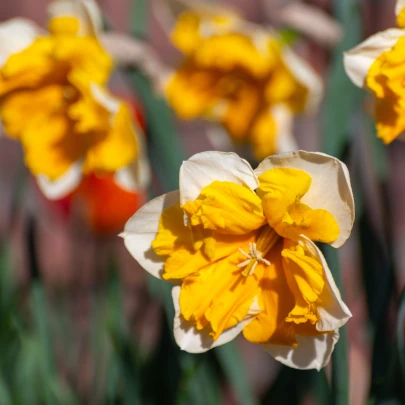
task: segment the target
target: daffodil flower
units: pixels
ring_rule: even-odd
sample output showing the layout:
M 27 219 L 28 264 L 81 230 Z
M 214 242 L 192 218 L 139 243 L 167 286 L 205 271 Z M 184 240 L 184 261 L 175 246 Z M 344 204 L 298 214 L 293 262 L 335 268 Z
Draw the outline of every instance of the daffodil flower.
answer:
M 273 153 L 298 149 L 292 134 L 293 116 L 298 113 L 315 111 L 322 96 L 323 88 L 322 81 L 311 67 L 284 44 L 276 32 L 244 21 L 236 13 L 222 9 L 200 5 L 180 13 L 171 36 L 172 42 L 185 56 L 183 64 L 167 78 L 164 90 L 168 101 L 180 118 L 189 119 L 204 117 L 222 125 L 234 141 L 251 145 L 255 157 L 260 160 Z
M 174 336 L 180 348 L 192 353 L 203 352 L 232 340 L 241 333 L 251 342 L 259 344 L 276 359 L 289 366 L 304 369 L 324 367 L 328 362 L 339 335 L 338 330 L 352 315 L 342 300 L 324 257 L 313 241 L 328 243 L 335 247 L 341 246 L 350 235 L 354 217 L 354 206 L 348 171 L 343 162 L 324 154 L 299 151 L 268 157 L 254 171 L 245 160 L 232 153 L 216 152 L 205 152 L 195 155 L 183 164 L 180 171 L 180 190 L 159 197 L 146 204 L 129 220 L 122 235 L 129 251 L 145 270 L 154 276 L 174 283 L 172 294 L 176 314 L 174 322 Z
M 345 71 L 356 86 L 365 88 L 373 94 L 376 100 L 375 107 L 375 118 L 378 137 L 382 139 L 387 145 L 400 136 L 405 130 L 405 72 L 403 68 L 405 59 L 404 55 L 405 45 L 405 0 L 396 0 L 396 12 L 398 28 L 393 28 L 377 33 L 344 54 Z
M 6 135 L 21 142 L 24 150 L 26 165 L 37 178 L 39 186 L 46 196 L 53 199 L 60 198 L 78 186 L 83 174 L 94 173 L 98 175 L 113 174 L 116 183 L 134 191 L 146 185 L 148 177 L 148 166 L 144 156 L 140 129 L 134 125 L 129 107 L 119 99 L 111 95 L 106 87 L 112 68 L 112 60 L 100 44 L 97 36 L 102 20 L 97 4 L 90 0 L 55 0 L 49 6 L 49 31 L 43 30 L 28 20 L 14 19 L 0 24 L 0 118 Z

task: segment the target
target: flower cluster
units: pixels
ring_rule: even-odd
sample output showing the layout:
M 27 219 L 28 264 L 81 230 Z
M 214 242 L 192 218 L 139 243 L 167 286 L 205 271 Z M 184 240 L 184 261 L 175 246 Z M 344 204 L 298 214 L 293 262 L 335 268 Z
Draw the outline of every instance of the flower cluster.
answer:
M 236 14 L 230 11 L 201 5 L 183 12 L 178 18 L 172 34 L 172 43 L 186 56 L 183 64 L 166 81 L 165 92 L 169 103 L 181 119 L 191 119 L 203 117 L 221 124 L 235 141 L 251 145 L 256 158 L 260 160 L 276 152 L 288 151 L 297 149 L 292 132 L 292 122 L 294 114 L 314 110 L 320 101 L 323 90 L 322 81 L 309 65 L 292 52 L 276 33 L 244 21 Z
M 323 255 L 313 241 L 328 243 L 335 247 L 341 246 L 350 235 L 354 217 L 354 204 L 347 168 L 342 162 L 328 155 L 299 151 L 267 157 L 254 171 L 245 160 L 232 153 L 206 152 L 195 155 L 182 165 L 180 173 L 180 190 L 161 196 L 146 204 L 128 222 L 122 235 L 131 254 L 152 275 L 174 283 L 173 298 L 175 308 L 174 333 L 178 345 L 184 350 L 197 353 L 228 342 L 242 332 L 247 340 L 259 344 L 276 359 L 292 367 L 319 369 L 327 364 L 339 335 L 338 330 L 352 315 L 342 300 Z

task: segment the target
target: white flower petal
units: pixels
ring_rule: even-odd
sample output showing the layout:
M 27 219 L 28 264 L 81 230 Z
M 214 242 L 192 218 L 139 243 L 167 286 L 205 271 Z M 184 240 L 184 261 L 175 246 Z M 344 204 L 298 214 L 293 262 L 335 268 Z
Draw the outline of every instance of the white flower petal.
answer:
M 282 51 L 282 57 L 284 62 L 297 81 L 305 87 L 308 91 L 306 103 L 306 112 L 310 113 L 316 111 L 322 99 L 324 91 L 323 81 L 319 74 L 303 59 L 296 54 L 288 47 L 284 47 Z
M 146 204 L 135 213 L 128 221 L 125 226 L 124 232 L 120 236 L 124 238 L 124 242 L 126 247 L 130 253 L 144 269 L 157 278 L 162 278 L 163 266 L 166 258 L 156 255 L 151 246 L 152 241 L 156 238 L 160 219 L 163 210 L 172 206 L 179 201 L 179 191 L 174 191 L 154 199 Z
M 323 332 L 335 330 L 341 327 L 350 319 L 352 315 L 349 309 L 343 301 L 339 290 L 334 280 L 333 276 L 323 255 L 316 245 L 306 237 L 302 235 L 300 238 L 299 243 L 305 247 L 315 259 L 321 263 L 326 277 L 326 282 L 320 298 L 321 303 L 317 305 L 319 319 L 316 325 L 316 329 L 321 332 Z
M 43 175 L 37 176 L 37 183 L 41 191 L 47 198 L 52 200 L 59 199 L 64 197 L 74 190 L 80 183 L 82 178 L 82 162 L 76 162 L 70 167 L 66 173 L 65 173 L 55 181 L 51 181 L 47 176 Z
M 345 164 L 336 158 L 322 153 L 314 152 L 296 151 L 268 157 L 261 163 L 255 171 L 256 175 L 259 176 L 268 170 L 279 167 L 288 167 L 303 170 L 311 176 L 312 180 L 311 186 L 308 192 L 303 197 L 301 201 L 313 209 L 324 209 L 331 213 L 339 225 L 340 232 L 339 236 L 331 245 L 334 247 L 340 247 L 347 239 L 350 235 L 354 220 L 355 213 L 354 206 L 354 201 L 351 187 L 349 173 Z
M 206 330 L 198 330 L 180 315 L 179 299 L 181 287 L 176 285 L 172 290 L 172 296 L 175 309 L 174 328 L 174 334 L 175 340 L 180 349 L 192 353 L 203 353 L 213 348 L 224 344 L 236 338 L 240 334 L 244 327 L 254 319 L 254 316 L 248 316 L 236 325 L 222 333 L 220 337 L 215 341 L 210 337 Z M 256 300 L 252 305 L 252 310 L 249 314 L 254 315 L 258 313 Z
M 180 201 L 182 205 L 188 202 L 196 200 L 203 188 L 215 181 L 227 181 L 246 186 L 254 191 L 258 186 L 258 182 L 253 170 L 247 161 L 241 158 L 234 153 L 209 151 L 196 154 L 182 164 L 180 171 Z
M 0 66 L 2 66 L 11 55 L 19 52 L 28 47 L 42 32 L 40 28 L 34 22 L 21 18 L 14 18 L 0 24 Z
M 234 145 L 229 135 L 223 127 L 219 125 L 212 124 L 208 126 L 206 130 L 206 134 L 207 138 L 213 149 L 221 151 L 230 151 L 234 149 Z
M 396 15 L 398 16 L 401 12 L 405 6 L 405 0 L 397 0 L 395 10 Z
M 287 346 L 267 344 L 261 346 L 278 361 L 290 367 L 298 369 L 315 369 L 319 370 L 328 364 L 335 345 L 339 338 L 339 333 L 337 329 L 331 333 L 314 337 L 308 336 L 297 336 L 298 347 L 294 348 Z
M 177 20 L 181 14 L 187 11 L 193 12 L 199 15 L 201 18 L 200 34 L 204 37 L 208 37 L 216 34 L 223 33 L 232 28 L 239 21 L 239 13 L 230 6 L 223 7 L 222 5 L 196 0 L 155 0 L 155 6 L 153 8 L 157 18 L 167 35 L 169 35 L 176 24 Z M 214 24 L 213 19 L 219 15 L 228 18 L 230 24 Z
M 405 35 L 405 29 L 393 28 L 378 33 L 370 37 L 354 48 L 344 53 L 344 65 L 346 73 L 355 85 L 359 87 L 363 87 L 369 70 L 374 61 L 384 52 L 391 49 L 395 45 L 399 38 Z
M 292 111 L 286 106 L 282 104 L 278 104 L 270 107 L 270 113 L 275 121 L 277 130 L 276 143 L 276 149 L 277 153 L 281 153 L 298 150 L 298 147 L 295 138 L 293 134 L 293 125 L 294 117 Z
M 121 103 L 118 99 L 112 96 L 104 87 L 92 82 L 90 85 L 90 89 L 93 96 L 96 101 L 108 111 L 111 113 L 111 120 L 113 117 L 118 111 L 120 107 Z
M 304 3 L 298 0 L 299 1 L 285 2 L 286 4 L 280 5 L 280 9 L 274 14 L 274 6 L 270 4 L 268 8 L 270 18 L 275 17 L 279 26 L 280 22 L 281 23 L 294 29 L 294 30 L 307 36 L 313 40 L 324 46 L 331 47 L 335 46 L 342 38 L 343 34 L 342 29 L 338 22 L 328 14 L 317 6 Z
M 57 17 L 68 16 L 74 17 L 80 21 L 79 35 L 83 36 L 88 35 L 97 36 L 102 29 L 103 23 L 101 12 L 97 4 L 94 0 L 53 0 L 48 7 L 48 13 L 50 19 Z

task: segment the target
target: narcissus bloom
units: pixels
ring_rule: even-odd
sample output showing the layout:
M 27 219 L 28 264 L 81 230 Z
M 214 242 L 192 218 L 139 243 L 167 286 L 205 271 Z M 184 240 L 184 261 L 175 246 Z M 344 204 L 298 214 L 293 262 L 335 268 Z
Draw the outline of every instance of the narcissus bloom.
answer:
M 174 283 L 172 292 L 176 315 L 174 322 L 174 333 L 176 341 L 183 350 L 194 353 L 203 352 L 231 340 L 241 333 L 251 342 L 259 344 L 278 360 L 292 367 L 304 369 L 315 368 L 319 369 L 327 364 L 339 335 L 338 330 L 352 315 L 342 300 L 323 255 L 313 241 L 328 243 L 335 247 L 341 246 L 350 235 L 354 217 L 354 206 L 348 171 L 343 163 L 328 155 L 299 151 L 268 157 L 254 171 L 245 160 L 232 153 L 206 152 L 198 154 L 183 163 L 180 173 L 180 190 L 159 197 L 146 204 L 129 220 L 122 235 L 126 246 L 135 259 L 152 275 Z
M 101 17 L 95 2 L 89 0 L 56 0 L 50 4 L 49 32 L 45 32 L 31 22 L 21 19 L 10 20 L 0 25 L 0 116 L 6 135 L 20 141 L 24 149 L 26 165 L 36 177 L 44 194 L 50 198 L 59 198 L 68 193 L 79 184 L 83 173 L 112 174 L 119 184 L 131 185 L 134 189 L 143 181 L 139 175 L 148 173 L 137 169 L 139 165 L 146 166 L 139 137 L 141 131 L 134 125 L 129 107 L 119 99 L 111 95 L 106 87 L 112 68 L 112 61 L 99 42 L 96 34 L 101 24 Z
M 70 221 L 73 214 L 76 222 L 83 224 L 96 235 L 103 236 L 116 236 L 122 229 L 127 221 L 147 200 L 147 183 L 138 183 L 136 188 L 132 187 L 131 182 L 126 187 L 124 178 L 118 183 L 116 175 L 107 173 L 96 175 L 94 172 L 89 174 L 84 174 L 78 186 L 67 195 L 62 198 L 51 200 L 43 197 L 46 210 L 50 210 L 66 221 Z M 145 129 L 145 122 L 141 107 L 135 98 L 127 95 L 124 100 L 132 107 L 134 115 L 136 121 L 143 130 Z M 144 180 L 148 178 L 147 174 L 148 166 L 143 168 L 140 165 L 133 171 L 138 172 L 146 171 L 145 175 L 141 173 L 140 178 Z
M 344 54 L 345 71 L 356 86 L 367 88 L 376 98 L 375 115 L 377 134 L 386 144 L 390 143 L 405 131 L 405 70 L 403 69 L 405 60 L 405 0 L 397 0 L 396 11 L 398 28 L 387 29 L 372 36 L 354 48 Z
M 172 34 L 172 42 L 185 56 L 184 63 L 167 80 L 165 91 L 168 101 L 181 119 L 192 119 L 203 117 L 221 124 L 235 141 L 250 144 L 257 159 L 261 159 L 276 152 L 297 149 L 292 133 L 292 122 L 294 114 L 312 111 L 317 108 L 323 91 L 323 86 L 321 80 L 312 68 L 289 49 L 275 32 L 264 30 L 260 27 L 243 21 L 237 14 L 221 9 L 202 7 L 183 12 L 178 18 Z

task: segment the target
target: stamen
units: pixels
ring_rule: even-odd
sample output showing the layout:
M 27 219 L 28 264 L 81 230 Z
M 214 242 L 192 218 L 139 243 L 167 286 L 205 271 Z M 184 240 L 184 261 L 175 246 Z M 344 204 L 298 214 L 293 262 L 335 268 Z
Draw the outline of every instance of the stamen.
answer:
M 238 268 L 246 267 L 242 274 L 246 276 L 253 274 L 259 262 L 269 266 L 271 263 L 267 260 L 263 258 L 263 253 L 258 250 L 255 243 L 249 242 L 249 250 L 250 254 L 247 253 L 240 248 L 238 249 L 240 253 L 248 259 L 244 261 L 237 265 Z

